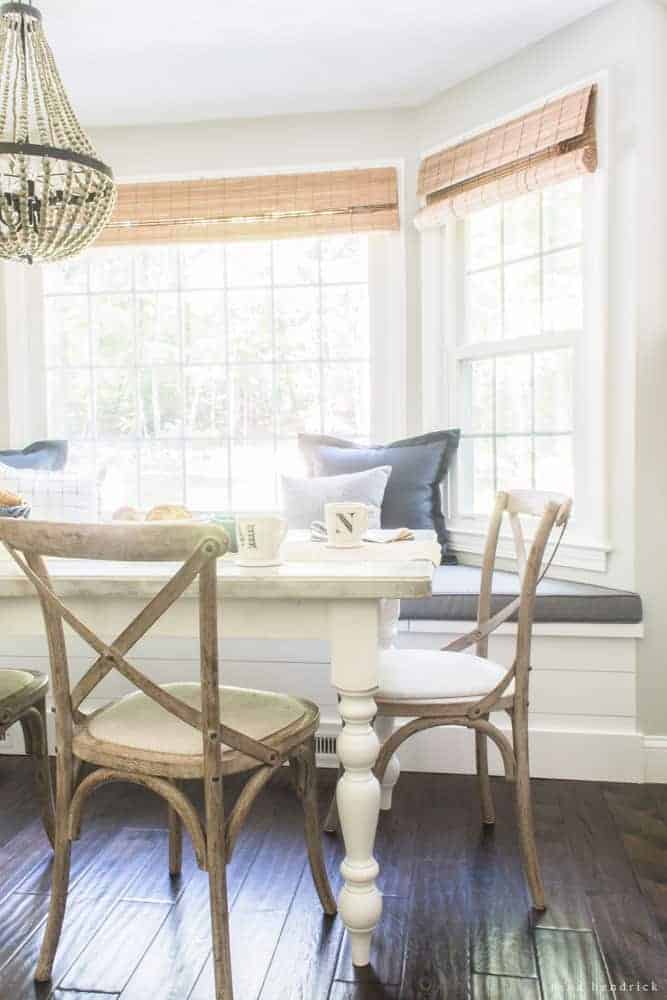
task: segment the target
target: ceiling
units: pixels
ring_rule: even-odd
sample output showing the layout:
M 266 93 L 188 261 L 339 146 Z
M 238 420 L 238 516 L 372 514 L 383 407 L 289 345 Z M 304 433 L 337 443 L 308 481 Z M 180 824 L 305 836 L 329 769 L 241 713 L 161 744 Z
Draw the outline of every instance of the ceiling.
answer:
M 466 0 L 462 3 L 443 0 L 234 0 L 197 0 L 193 2 L 118 0 L 36 0 L 43 11 L 46 32 L 70 96 L 85 125 L 110 125 L 190 121 L 217 118 L 407 106 L 422 103 L 443 89 L 495 63 L 600 6 L 605 0 Z

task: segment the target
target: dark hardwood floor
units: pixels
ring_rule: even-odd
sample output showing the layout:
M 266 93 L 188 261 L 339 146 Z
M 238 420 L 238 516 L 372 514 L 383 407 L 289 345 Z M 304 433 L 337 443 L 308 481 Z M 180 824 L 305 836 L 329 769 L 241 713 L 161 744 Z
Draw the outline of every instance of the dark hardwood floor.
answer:
M 541 857 L 550 906 L 542 915 L 531 913 L 517 854 L 510 785 L 494 781 L 498 818 L 494 832 L 481 830 L 473 779 L 466 776 L 402 775 L 391 814 L 381 814 L 376 854 L 383 868 L 384 913 L 370 969 L 354 970 L 339 920 L 322 917 L 306 864 L 299 804 L 290 790 L 287 771 L 280 773 L 253 810 L 228 871 L 236 1000 L 531 1000 L 582 1000 L 629 995 L 667 996 L 667 787 L 534 780 L 534 796 Z M 74 845 L 71 893 L 52 988 L 35 986 L 32 976 L 48 904 L 50 853 L 34 807 L 28 761 L 0 756 L 0 999 L 13 1000 L 209 1000 L 213 997 L 207 883 L 187 844 L 181 879 L 169 880 L 164 808 L 159 800 L 132 785 L 102 788 L 91 801 L 81 840 Z M 336 890 L 340 884 L 341 844 L 326 837 L 328 864 Z M 321 773 L 322 807 L 331 791 L 334 772 Z M 231 800 L 239 787 L 231 781 L 225 789 Z

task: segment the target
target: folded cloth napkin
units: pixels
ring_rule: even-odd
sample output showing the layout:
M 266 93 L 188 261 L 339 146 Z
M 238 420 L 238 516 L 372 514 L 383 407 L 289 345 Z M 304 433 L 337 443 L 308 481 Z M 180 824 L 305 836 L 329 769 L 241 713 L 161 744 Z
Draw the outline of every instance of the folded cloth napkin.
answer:
M 395 542 L 413 540 L 415 536 L 411 530 L 406 528 L 401 528 L 390 532 L 386 530 L 377 531 L 369 530 L 363 540 L 367 542 L 382 544 L 386 544 Z M 325 542 L 327 539 L 327 532 L 326 525 L 321 521 L 313 521 L 311 524 L 311 540 Z
M 407 528 L 403 527 L 389 532 L 385 529 L 379 531 L 369 530 L 364 538 L 365 542 L 384 544 L 406 541 L 413 541 L 415 538 L 414 532 Z

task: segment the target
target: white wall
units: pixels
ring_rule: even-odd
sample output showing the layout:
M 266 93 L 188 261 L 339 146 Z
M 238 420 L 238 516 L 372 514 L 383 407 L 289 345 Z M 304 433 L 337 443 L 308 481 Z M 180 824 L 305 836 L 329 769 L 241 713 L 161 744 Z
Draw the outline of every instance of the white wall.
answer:
M 638 33 L 639 97 L 637 112 L 637 193 L 636 242 L 637 260 L 636 417 L 634 423 L 636 442 L 634 485 L 636 493 L 636 586 L 644 598 L 646 630 L 639 651 L 639 718 L 645 733 L 667 733 L 667 589 L 665 582 L 667 566 L 667 395 L 665 383 L 667 375 L 667 10 L 662 4 L 642 3 L 637 11 Z

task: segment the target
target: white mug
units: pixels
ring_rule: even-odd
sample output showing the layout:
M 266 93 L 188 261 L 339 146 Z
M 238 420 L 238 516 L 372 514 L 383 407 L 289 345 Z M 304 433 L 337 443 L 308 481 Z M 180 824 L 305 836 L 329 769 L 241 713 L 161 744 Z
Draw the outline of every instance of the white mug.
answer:
M 236 517 L 236 527 L 238 554 L 236 561 L 239 566 L 275 566 L 281 564 L 280 547 L 287 533 L 287 520 L 277 515 L 245 515 Z
M 351 502 L 334 502 L 325 504 L 325 518 L 327 533 L 327 544 L 332 547 L 341 548 L 354 548 L 360 546 L 368 528 L 369 518 L 369 512 L 366 504 Z

